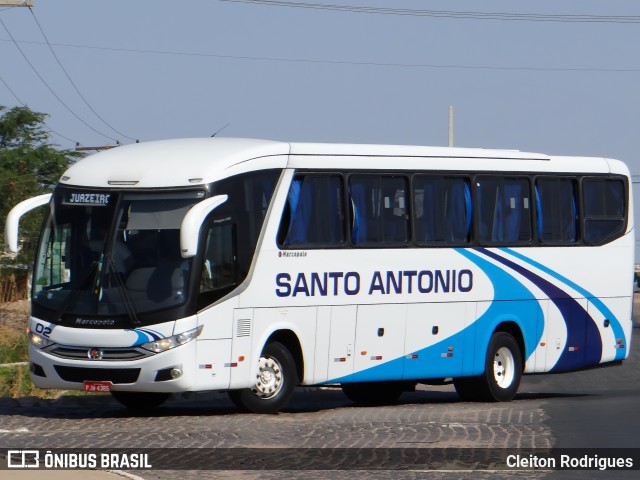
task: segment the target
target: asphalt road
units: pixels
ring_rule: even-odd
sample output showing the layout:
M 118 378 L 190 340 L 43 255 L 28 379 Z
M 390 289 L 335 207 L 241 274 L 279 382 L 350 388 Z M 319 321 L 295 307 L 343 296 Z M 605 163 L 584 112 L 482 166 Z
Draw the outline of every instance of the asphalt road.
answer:
M 631 356 L 622 366 L 560 375 L 527 376 L 523 380 L 517 398 L 511 403 L 489 404 L 460 402 L 451 386 L 422 387 L 415 392 L 405 394 L 395 406 L 362 408 L 355 406 L 337 389 L 298 389 L 289 409 L 276 415 L 239 414 L 223 393 L 179 395 L 157 410 L 134 415 L 122 408 L 108 396 L 66 397 L 57 400 L 23 399 L 0 399 L 0 448 L 91 448 L 101 451 L 111 448 L 254 448 L 248 453 L 267 465 L 274 457 L 264 447 L 291 450 L 302 448 L 355 448 L 368 453 L 369 449 L 400 448 L 411 449 L 432 448 L 465 449 L 473 447 L 500 449 L 533 448 L 640 448 L 640 417 L 637 413 L 640 398 L 640 321 L 633 332 Z M 131 470 L 115 472 L 47 472 L 47 478 L 113 479 L 124 476 L 148 480 L 212 478 L 307 478 L 311 475 L 317 479 L 354 478 L 380 479 L 411 478 L 455 479 L 464 478 L 557 478 L 578 479 L 639 478 L 638 472 L 551 472 L 543 469 L 536 471 L 389 471 L 381 470 L 321 471 L 265 471 Z M 25 479 L 40 478 L 36 473 L 0 471 L 0 479 Z M 181 451 L 171 450 L 178 462 Z

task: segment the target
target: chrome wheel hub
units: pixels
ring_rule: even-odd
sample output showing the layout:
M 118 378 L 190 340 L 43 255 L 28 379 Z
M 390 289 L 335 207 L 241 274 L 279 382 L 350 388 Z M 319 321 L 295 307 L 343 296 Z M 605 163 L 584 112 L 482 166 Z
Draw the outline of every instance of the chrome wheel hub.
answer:
M 493 367 L 494 378 L 498 386 L 502 388 L 508 388 L 513 382 L 515 375 L 515 361 L 511 350 L 505 347 L 498 349 L 494 358 Z
M 281 367 L 277 360 L 272 358 L 260 357 L 259 368 L 256 380 L 256 384 L 252 391 L 255 395 L 261 398 L 266 399 L 276 396 L 282 387 L 283 382 L 282 371 Z

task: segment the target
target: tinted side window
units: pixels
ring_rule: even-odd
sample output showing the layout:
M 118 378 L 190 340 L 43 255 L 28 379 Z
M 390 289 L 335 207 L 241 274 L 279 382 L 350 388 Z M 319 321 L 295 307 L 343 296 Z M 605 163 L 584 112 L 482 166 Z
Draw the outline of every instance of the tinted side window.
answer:
M 307 246 L 334 246 L 343 244 L 345 239 L 344 204 L 342 177 L 338 175 L 321 175 L 311 174 L 302 176 L 296 176 L 292 182 L 280 226 L 278 240 L 279 244 L 286 247 Z
M 465 178 L 417 176 L 413 180 L 413 194 L 415 210 L 414 215 L 415 241 L 420 244 L 457 244 L 468 243 L 471 229 L 472 207 L 470 190 L 468 182 Z
M 388 175 L 351 175 L 349 179 L 349 190 L 352 207 L 352 219 L 351 240 L 354 245 L 393 244 L 405 244 L 409 238 L 408 230 L 406 193 L 407 189 L 407 179 L 404 177 Z
M 525 243 L 531 241 L 531 217 L 529 180 L 522 178 L 505 178 L 477 177 L 477 196 L 479 217 L 478 236 L 481 243 L 488 244 L 510 244 Z
M 228 200 L 213 211 L 204 223 L 205 247 L 200 282 L 200 294 L 198 298 L 198 308 L 202 308 L 218 300 L 231 291 L 245 279 L 250 267 L 267 210 L 280 173 L 280 170 L 266 170 L 261 172 L 235 176 L 215 183 L 212 187 L 212 195 L 224 194 L 228 195 Z
M 537 225 L 538 237 L 542 243 L 553 244 L 571 244 L 577 242 L 577 212 L 574 180 L 548 178 L 550 179 L 537 179 L 535 189 L 537 213 Z
M 626 225 L 625 216 L 625 190 L 623 181 L 619 179 L 588 178 L 583 180 L 584 222 L 584 230 L 585 242 L 592 244 L 600 243 L 613 238 L 623 233 Z

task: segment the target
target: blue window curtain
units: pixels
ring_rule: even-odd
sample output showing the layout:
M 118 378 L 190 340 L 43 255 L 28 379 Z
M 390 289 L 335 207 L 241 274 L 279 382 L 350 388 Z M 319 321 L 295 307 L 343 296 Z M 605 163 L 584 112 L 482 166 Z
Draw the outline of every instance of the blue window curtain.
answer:
M 506 182 L 503 201 L 505 216 L 504 234 L 501 240 L 505 240 L 509 242 L 513 242 L 518 240 L 520 234 L 523 212 L 522 208 L 523 200 L 522 184 L 518 182 Z
M 472 214 L 473 216 L 471 191 L 468 182 L 464 181 L 464 188 L 466 211 L 466 230 L 465 234 L 466 234 L 465 240 L 468 241 L 470 237 L 471 232 Z
M 467 243 L 470 237 L 472 216 L 471 191 L 467 179 L 452 177 L 425 176 L 414 178 L 413 186 L 416 203 L 420 207 L 415 218 L 416 241 L 430 244 Z
M 367 241 L 367 225 L 365 199 L 365 192 L 364 185 L 358 183 L 350 184 L 350 190 L 352 209 L 352 224 L 351 239 L 353 244 L 359 244 Z
M 423 215 L 421 228 L 423 233 L 421 240 L 428 242 L 432 242 L 438 240 L 438 219 L 437 210 L 438 200 L 440 196 L 440 190 L 438 187 L 438 183 L 432 179 L 427 179 L 424 184 L 423 191 Z
M 555 244 L 570 244 L 576 242 L 578 232 L 575 187 L 575 181 L 571 179 L 553 178 L 539 178 L 536 182 L 535 188 L 537 219 L 537 230 L 539 239 L 542 243 Z
M 287 200 L 290 212 L 289 223 L 289 227 L 285 239 L 284 244 L 288 246 L 292 244 L 292 238 L 296 236 L 299 232 L 295 231 L 300 227 L 294 227 L 297 210 L 300 199 L 300 195 L 302 180 L 298 178 L 292 181 L 288 194 Z
M 543 218 L 546 219 L 544 209 L 543 211 L 539 188 L 539 184 L 536 184 L 535 189 L 536 203 L 537 223 L 538 237 L 544 240 L 544 236 L 543 227 L 544 223 Z
M 447 182 L 449 188 L 447 193 L 449 204 L 449 208 L 447 208 L 446 223 L 446 230 L 445 241 L 456 243 L 467 242 L 470 228 L 470 215 L 471 203 L 470 192 L 467 183 L 462 179 L 452 179 Z
M 610 179 L 591 178 L 583 180 L 583 188 L 585 224 L 584 229 L 586 242 L 594 244 L 609 240 L 623 233 L 626 215 L 624 198 L 625 190 L 624 183 L 617 179 Z
M 377 243 L 382 244 L 405 244 L 408 238 L 407 199 L 407 181 L 404 176 L 363 174 L 361 175 L 352 175 L 349 180 L 349 190 L 352 208 L 352 224 L 351 239 L 354 245 Z
M 478 183 L 479 237 L 482 242 L 499 244 L 506 243 L 516 243 L 531 240 L 531 211 L 529 203 L 529 184 L 527 179 L 507 178 L 479 178 Z

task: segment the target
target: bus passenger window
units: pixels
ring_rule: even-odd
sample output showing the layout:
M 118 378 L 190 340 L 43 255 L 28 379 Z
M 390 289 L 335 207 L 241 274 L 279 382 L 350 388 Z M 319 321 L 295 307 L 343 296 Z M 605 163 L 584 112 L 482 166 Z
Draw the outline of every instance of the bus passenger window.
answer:
M 537 229 L 540 242 L 546 244 L 574 244 L 577 239 L 577 215 L 575 191 L 575 183 L 572 179 L 541 178 L 536 181 L 535 189 L 537 213 Z
M 479 218 L 479 229 L 478 236 L 481 243 L 486 244 L 519 244 L 529 242 L 532 236 L 529 180 L 522 178 L 504 178 L 478 177 L 477 182 L 477 191 Z
M 418 244 L 465 244 L 469 242 L 471 226 L 472 212 L 471 194 L 468 182 L 465 178 L 453 178 L 430 176 L 415 176 L 413 182 L 413 191 L 415 210 L 414 218 L 415 230 L 415 239 Z
M 326 247 L 343 245 L 345 238 L 342 177 L 337 175 L 322 175 L 310 174 L 303 176 L 297 176 L 292 182 L 281 221 L 278 237 L 278 243 L 285 247 L 306 247 L 321 246 Z
M 394 245 L 405 244 L 408 240 L 407 201 L 406 197 L 407 187 L 407 179 L 399 176 L 363 175 L 352 175 L 349 180 L 349 188 L 352 207 L 352 219 L 351 240 L 354 245 L 370 245 L 379 244 Z
M 614 238 L 622 234 L 626 225 L 626 211 L 624 198 L 625 190 L 623 181 L 619 179 L 588 178 L 583 180 L 584 222 L 584 230 L 585 242 L 591 244 L 601 243 Z

